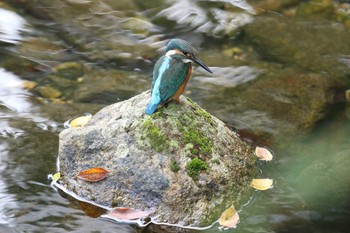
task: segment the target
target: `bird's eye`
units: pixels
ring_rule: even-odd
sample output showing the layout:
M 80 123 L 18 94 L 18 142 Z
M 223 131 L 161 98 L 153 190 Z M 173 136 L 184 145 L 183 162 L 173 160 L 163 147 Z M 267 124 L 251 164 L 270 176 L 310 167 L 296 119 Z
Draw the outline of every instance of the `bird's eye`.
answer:
M 193 55 L 190 53 L 186 51 L 183 52 L 183 53 L 186 57 L 191 58 L 192 58 Z

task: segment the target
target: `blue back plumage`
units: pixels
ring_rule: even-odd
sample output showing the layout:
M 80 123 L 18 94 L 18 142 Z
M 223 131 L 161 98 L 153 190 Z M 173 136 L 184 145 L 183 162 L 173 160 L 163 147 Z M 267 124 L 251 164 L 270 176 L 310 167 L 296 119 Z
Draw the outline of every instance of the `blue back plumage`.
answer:
M 171 58 L 166 56 L 162 56 L 157 62 L 154 69 L 153 79 L 152 86 L 152 90 L 151 88 L 152 93 L 150 102 L 147 107 L 145 113 L 149 115 L 151 115 L 157 108 L 161 103 L 162 102 L 160 90 L 160 86 L 162 79 L 163 74 L 164 74 L 169 67 Z

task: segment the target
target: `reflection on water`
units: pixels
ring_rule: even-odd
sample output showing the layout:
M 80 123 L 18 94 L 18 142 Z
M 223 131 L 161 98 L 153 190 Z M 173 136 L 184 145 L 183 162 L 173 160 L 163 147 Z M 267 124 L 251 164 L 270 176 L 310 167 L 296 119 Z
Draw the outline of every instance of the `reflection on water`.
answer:
M 14 222 L 11 215 L 9 215 L 8 210 L 11 209 L 17 209 L 18 207 L 17 203 L 16 202 L 16 196 L 12 194 L 8 193 L 8 188 L 4 178 L 2 175 L 7 168 L 8 168 L 7 164 L 9 159 L 8 158 L 8 147 L 7 143 L 2 142 L 1 144 L 0 142 L 0 201 L 0 226 L 3 225 L 13 226 Z
M 0 80 L 1 84 L 0 89 L 0 104 L 4 106 L 10 110 L 14 111 L 18 113 L 30 113 L 32 106 L 28 101 L 26 97 L 30 95 L 29 92 L 23 89 L 23 81 L 17 76 L 12 73 L 7 71 L 0 67 Z
M 214 84 L 220 86 L 230 87 L 234 87 L 238 85 L 243 84 L 250 81 L 254 79 L 258 76 L 260 72 L 256 69 L 251 67 L 246 66 L 242 66 L 240 67 L 213 67 L 211 68 L 213 72 L 214 74 L 215 72 L 215 77 L 207 77 L 209 76 L 203 77 L 198 75 L 193 79 L 198 82 L 209 83 Z
M 239 27 L 252 22 L 253 18 L 252 16 L 255 12 L 251 6 L 244 1 L 227 0 L 219 1 L 209 1 L 213 3 L 211 7 L 207 8 L 202 8 L 200 3 L 205 3 L 189 0 L 182 0 L 178 1 L 175 1 L 174 4 L 158 13 L 156 17 L 164 17 L 170 20 L 176 21 L 178 25 L 189 26 L 196 29 L 194 31 L 216 36 L 231 35 Z M 243 10 L 240 12 L 221 10 L 222 4 L 227 8 L 239 8 Z
M 26 132 L 21 128 L 26 127 L 21 123 L 16 123 L 19 121 L 24 121 L 28 120 L 35 123 L 37 127 L 41 128 L 45 130 L 57 128 L 57 124 L 53 121 L 46 119 L 36 112 L 36 108 L 30 101 L 32 94 L 28 91 L 24 89 L 24 81 L 14 74 L 0 67 L 0 104 L 1 108 L 0 115 L 0 136 L 13 138 L 17 138 L 24 135 Z
M 2 41 L 8 43 L 15 44 L 19 42 L 22 38 L 20 34 L 24 31 L 25 31 L 29 30 L 25 28 L 26 22 L 22 17 L 15 13 L 11 11 L 10 11 L 0 8 L 0 41 Z

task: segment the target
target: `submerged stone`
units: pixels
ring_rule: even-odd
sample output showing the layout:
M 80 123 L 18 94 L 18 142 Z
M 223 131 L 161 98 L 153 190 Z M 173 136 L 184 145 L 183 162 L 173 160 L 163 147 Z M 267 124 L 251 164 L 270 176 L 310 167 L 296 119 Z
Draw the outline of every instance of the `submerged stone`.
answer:
M 143 114 L 149 99 L 149 92 L 145 92 L 128 100 L 105 107 L 97 113 L 85 127 L 63 130 L 60 135 L 59 157 L 60 161 L 61 184 L 78 195 L 96 203 L 110 207 L 123 207 L 134 208 L 145 211 L 152 211 L 151 216 L 155 222 L 164 222 L 174 224 L 197 226 L 207 226 L 219 218 L 221 213 L 235 202 L 237 208 L 248 199 L 251 179 L 257 175 L 258 169 L 256 165 L 257 159 L 252 148 L 244 142 L 222 122 L 208 113 L 186 97 L 180 97 L 181 104 L 170 103 L 162 107 L 150 116 Z M 78 172 L 94 167 L 100 167 L 109 171 L 108 177 L 99 182 L 94 183 L 73 179 Z
M 84 75 L 84 66 L 76 62 L 65 62 L 67 63 L 63 63 L 53 68 L 54 74 L 60 77 L 61 77 L 69 79 L 76 79 Z
M 53 87 L 49 86 L 39 86 L 35 88 L 35 92 L 36 90 L 42 97 L 49 98 L 57 98 L 61 96 L 62 94 L 61 92 Z

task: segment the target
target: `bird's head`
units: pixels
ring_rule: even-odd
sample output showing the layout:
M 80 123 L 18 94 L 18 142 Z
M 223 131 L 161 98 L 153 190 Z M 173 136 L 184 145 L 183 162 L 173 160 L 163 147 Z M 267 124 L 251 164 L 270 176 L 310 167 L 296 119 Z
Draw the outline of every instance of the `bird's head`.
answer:
M 205 65 L 203 61 L 196 57 L 197 51 L 191 44 L 184 40 L 180 39 L 172 39 L 168 41 L 166 48 L 166 55 L 170 55 L 177 54 L 183 55 L 186 58 L 196 63 L 204 69 L 210 73 L 212 73 L 212 71 Z

